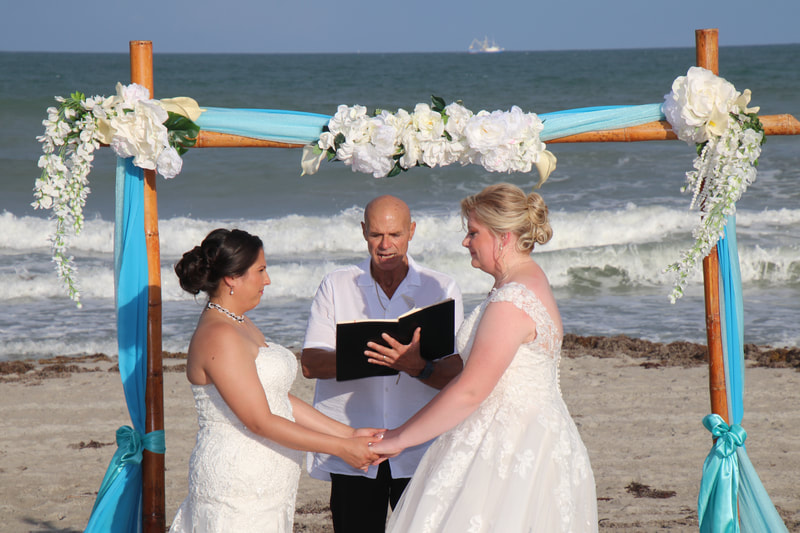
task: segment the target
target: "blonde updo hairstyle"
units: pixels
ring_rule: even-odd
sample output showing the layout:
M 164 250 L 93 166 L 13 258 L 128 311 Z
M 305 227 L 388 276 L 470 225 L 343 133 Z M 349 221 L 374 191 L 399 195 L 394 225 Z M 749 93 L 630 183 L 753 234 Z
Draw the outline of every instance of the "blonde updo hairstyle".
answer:
M 535 244 L 545 244 L 552 236 L 552 230 L 548 218 L 548 209 L 542 197 L 534 192 L 527 194 L 517 186 L 509 183 L 498 183 L 487 187 L 480 192 L 463 199 L 461 203 L 461 215 L 466 220 L 471 214 L 476 221 L 485 226 L 497 237 L 505 233 L 513 233 L 518 237 L 516 245 L 517 251 L 529 253 L 534 249 Z

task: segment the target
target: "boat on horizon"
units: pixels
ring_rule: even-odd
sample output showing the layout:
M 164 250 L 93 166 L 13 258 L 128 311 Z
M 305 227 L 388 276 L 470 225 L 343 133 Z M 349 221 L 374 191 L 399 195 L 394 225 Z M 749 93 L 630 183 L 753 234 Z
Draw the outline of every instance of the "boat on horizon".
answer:
M 504 51 L 504 48 L 499 47 L 494 40 L 489 41 L 488 37 L 484 37 L 484 40 L 474 39 L 473 40 L 468 49 L 469 53 L 498 53 Z

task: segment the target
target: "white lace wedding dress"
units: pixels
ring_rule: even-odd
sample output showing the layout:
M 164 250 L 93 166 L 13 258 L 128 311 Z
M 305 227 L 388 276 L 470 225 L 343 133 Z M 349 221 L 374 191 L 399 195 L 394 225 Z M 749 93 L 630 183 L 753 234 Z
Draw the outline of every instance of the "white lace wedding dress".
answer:
M 303 452 L 286 448 L 250 432 L 227 406 L 214 384 L 201 386 L 192 385 L 199 425 L 196 443 L 189 462 L 189 492 L 173 521 L 170 532 L 257 532 L 292 533 L 294 509 Z M 260 349 L 255 362 L 258 375 L 267 397 L 271 411 L 277 415 L 293 420 L 288 393 L 296 375 L 297 367 L 296 357 L 286 348 L 274 344 Z
M 468 359 L 477 325 L 490 302 L 507 301 L 526 312 L 537 325 L 537 337 L 533 342 L 522 346 L 492 392 L 472 415 L 436 440 L 424 456 L 391 519 L 387 530 L 396 533 L 448 532 L 453 533 L 521 533 L 590 532 L 598 530 L 595 484 L 587 452 L 561 395 L 558 370 L 562 337 L 546 309 L 535 294 L 522 284 L 510 283 L 493 292 L 465 321 L 458 333 L 457 344 L 463 359 Z

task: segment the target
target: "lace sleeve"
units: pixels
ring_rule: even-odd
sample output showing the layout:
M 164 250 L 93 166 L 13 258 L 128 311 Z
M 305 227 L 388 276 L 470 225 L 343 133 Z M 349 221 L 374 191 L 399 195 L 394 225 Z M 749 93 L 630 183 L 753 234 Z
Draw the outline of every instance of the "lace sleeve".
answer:
M 490 297 L 488 302 L 509 302 L 527 314 L 536 325 L 537 337 L 534 343 L 544 342 L 548 346 L 555 347 L 560 340 L 560 336 L 552 318 L 537 295 L 530 289 L 522 284 L 514 282 L 505 285 L 494 291 Z

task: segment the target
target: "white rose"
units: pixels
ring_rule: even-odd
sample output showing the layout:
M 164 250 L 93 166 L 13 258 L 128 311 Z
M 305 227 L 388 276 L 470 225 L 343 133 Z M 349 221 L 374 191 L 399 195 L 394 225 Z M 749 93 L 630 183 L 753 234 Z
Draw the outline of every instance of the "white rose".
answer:
M 117 93 L 117 97 L 121 102 L 125 108 L 133 108 L 137 101 L 150 99 L 149 90 L 143 86 L 135 83 L 128 85 L 123 85 L 118 82 L 116 86 Z
M 473 114 L 470 110 L 459 104 L 455 103 L 450 103 L 445 109 L 448 119 L 445 129 L 450 135 L 453 140 L 464 135 L 464 128 Z
M 704 142 L 713 136 L 719 136 L 728 128 L 730 119 L 729 113 L 733 110 L 740 95 L 728 81 L 715 75 L 711 71 L 698 67 L 691 67 L 685 76 L 678 77 L 673 83 L 671 92 L 666 95 L 662 110 L 679 138 L 690 144 Z
M 416 135 L 415 127 L 413 123 L 413 116 L 405 110 L 401 108 L 395 114 L 391 114 L 391 118 L 387 118 L 387 123 L 392 125 L 394 127 L 399 144 L 402 144 L 402 139 L 406 138 L 410 133 Z
M 350 165 L 352 163 L 353 153 L 355 146 L 355 144 L 349 141 L 345 141 L 339 145 L 336 151 L 336 158 L 342 162 L 346 165 Z
M 372 174 L 375 178 L 385 177 L 391 170 L 394 166 L 394 160 L 379 152 L 374 145 L 366 143 L 355 145 L 353 153 L 352 164 L 353 171 L 368 173 Z
M 445 160 L 450 157 L 447 151 L 447 140 L 442 138 L 442 139 L 421 142 L 420 146 L 422 153 L 422 162 L 426 165 L 432 168 L 438 166 L 444 166 L 450 163 Z
M 420 141 L 428 141 L 437 140 L 441 138 L 444 132 L 444 123 L 441 114 L 432 110 L 427 104 L 417 104 L 413 113 L 413 125 L 418 131 L 417 136 Z
M 111 124 L 114 133 L 110 144 L 119 157 L 134 157 L 133 164 L 140 168 L 151 169 L 156 169 L 158 157 L 163 149 L 169 146 L 167 129 L 162 123 L 166 118 L 166 113 L 157 102 L 150 100 L 148 101 L 138 101 L 135 105 L 133 113 L 127 113 L 113 118 Z
M 330 131 L 335 135 L 339 133 L 342 133 L 348 136 L 348 132 L 352 129 L 352 123 L 359 121 L 366 117 L 366 107 L 357 105 L 352 107 L 341 105 L 337 107 L 337 112 L 329 122 L 328 126 Z
M 492 150 L 482 153 L 480 157 L 480 162 L 483 167 L 491 172 L 509 172 L 511 169 L 510 165 L 515 155 L 513 148 L 509 146 L 499 146 Z
M 465 137 L 461 137 L 445 144 L 444 164 L 447 165 L 452 164 L 457 162 L 463 165 L 467 164 L 465 160 L 469 151 Z
M 168 146 L 162 150 L 157 159 L 157 172 L 167 179 L 173 178 L 181 172 L 182 166 L 182 160 L 176 149 L 170 146 Z
M 406 169 L 416 166 L 421 162 L 422 154 L 422 150 L 419 139 L 417 137 L 414 131 L 408 129 L 401 138 L 400 141 L 404 149 L 404 153 L 399 161 L 401 166 Z
M 468 145 L 471 149 L 481 153 L 485 153 L 494 149 L 498 146 L 504 143 L 507 137 L 506 124 L 503 111 L 496 111 L 491 114 L 485 111 L 481 111 L 471 118 L 465 127 L 464 132 Z
M 360 142 L 353 142 L 352 161 L 353 170 L 366 173 L 370 173 L 375 177 L 385 177 L 395 165 L 393 157 L 397 150 L 397 137 L 395 128 L 391 124 L 391 114 L 385 112 L 378 116 L 367 119 L 366 117 L 360 119 L 361 131 Z
M 390 113 L 384 111 L 379 115 L 371 119 L 371 141 L 380 155 L 391 157 L 397 152 L 399 142 L 398 131 L 395 125 L 394 116 Z
M 366 142 L 371 142 L 376 125 L 370 117 L 365 116 L 361 116 L 345 125 L 343 133 L 348 141 L 358 144 Z

